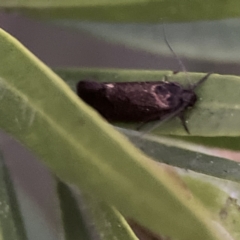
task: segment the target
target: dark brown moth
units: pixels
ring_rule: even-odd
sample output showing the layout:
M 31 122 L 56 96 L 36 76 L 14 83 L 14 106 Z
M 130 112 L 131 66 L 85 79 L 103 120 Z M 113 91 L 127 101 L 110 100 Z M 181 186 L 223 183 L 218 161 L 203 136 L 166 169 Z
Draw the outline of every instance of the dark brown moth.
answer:
M 206 80 L 211 73 L 208 73 L 195 84 L 185 89 L 180 83 L 164 81 L 146 82 L 108 82 L 102 83 L 94 81 L 79 81 L 77 85 L 77 93 L 79 97 L 94 108 L 106 119 L 110 122 L 135 122 L 144 124 L 148 122 L 158 120 L 162 121 L 177 116 L 180 118 L 185 129 L 189 133 L 185 120 L 184 115 L 185 110 L 190 107 L 193 107 L 197 100 L 197 97 L 194 90 Z

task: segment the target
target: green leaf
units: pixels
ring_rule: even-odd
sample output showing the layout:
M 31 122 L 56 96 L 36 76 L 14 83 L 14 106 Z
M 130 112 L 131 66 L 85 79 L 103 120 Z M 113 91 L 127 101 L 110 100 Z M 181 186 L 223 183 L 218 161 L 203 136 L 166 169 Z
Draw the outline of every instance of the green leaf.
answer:
M 128 130 L 120 129 L 125 135 L 129 137 L 132 142 L 139 148 L 154 159 L 171 165 L 191 170 L 220 178 L 231 180 L 239 182 L 240 165 L 236 162 L 225 159 L 207 155 L 202 153 L 198 153 L 196 148 L 190 147 L 188 143 L 199 143 L 205 145 L 231 149 L 236 150 L 240 150 L 238 137 L 200 137 L 202 136 L 192 137 L 191 135 L 185 136 L 173 136 L 169 137 L 153 136 Z M 113 70 L 76 69 L 74 70 L 67 69 L 57 70 L 57 71 L 67 82 L 73 90 L 75 90 L 75 86 L 78 80 L 83 79 L 97 79 L 101 81 L 112 81 L 110 80 L 119 81 L 127 80 L 131 81 L 134 80 L 134 76 L 136 73 L 136 79 L 143 80 L 140 78 L 153 79 L 157 78 L 154 74 L 158 73 L 153 71 L 149 72 L 137 71 Z M 176 141 L 173 139 L 179 139 L 187 141 L 187 143 Z M 145 78 L 144 74 L 148 75 Z
M 137 239 L 132 231 L 129 227 L 125 220 L 117 210 L 111 207 L 97 198 L 86 193 L 78 192 L 75 195 L 72 188 L 71 190 L 65 183 L 58 180 L 57 183 L 58 194 L 60 202 L 63 224 L 65 232 L 65 236 L 66 240 L 75 239 L 83 239 L 85 240 L 96 239 L 96 235 L 98 239 L 107 240 L 107 239 L 111 240 L 113 239 L 120 240 L 137 240 Z
M 232 76 L 213 74 L 196 90 L 198 97 L 198 102 L 193 108 L 187 112 L 187 124 L 190 131 L 190 136 L 240 136 L 240 131 L 239 119 L 240 117 L 240 96 L 237 90 L 240 88 L 240 78 L 236 76 Z M 98 81 L 114 82 L 119 81 L 161 81 L 164 75 L 168 75 L 168 81 L 175 81 L 187 85 L 188 80 L 185 73 L 172 74 L 171 72 L 161 71 L 126 70 L 111 70 L 107 69 L 103 70 L 93 69 L 78 69 L 73 70 L 61 70 L 57 72 L 73 87 L 77 80 L 91 79 Z M 156 134 L 188 135 L 183 128 L 179 119 L 175 118 L 170 121 L 163 124 L 152 132 Z M 194 83 L 204 76 L 204 74 L 196 73 L 188 73 L 188 77 L 191 79 L 191 83 Z M 224 89 L 224 98 L 223 96 L 222 89 Z M 137 124 L 132 127 L 136 128 Z
M 165 30 L 168 41 L 176 53 L 182 58 L 200 60 L 209 62 L 209 69 L 214 66 L 210 61 L 216 61 L 219 62 L 214 64 L 222 65 L 228 63 L 238 63 L 240 60 L 240 56 L 236 50 L 240 48 L 240 42 L 236 39 L 239 39 L 240 35 L 239 27 L 240 21 L 239 19 L 229 19 L 225 20 L 189 22 L 179 23 L 165 23 Z M 150 24 L 128 23 L 124 24 L 92 22 L 85 22 L 64 19 L 63 20 L 50 21 L 58 25 L 70 28 L 81 32 L 86 32 L 97 37 L 117 44 L 121 44 L 128 48 L 139 49 L 155 54 L 171 57 L 173 56 L 164 39 L 164 35 L 163 24 Z M 175 59 L 176 66 L 174 70 L 179 69 L 177 60 Z M 160 62 L 158 69 L 164 69 Z M 192 66 L 190 61 L 188 64 Z
M 199 103 L 191 110 L 191 114 L 196 114 L 195 119 L 200 119 L 197 126 L 201 125 L 201 130 L 196 126 L 199 136 L 194 136 L 194 124 L 189 128 L 192 134 L 185 136 L 167 136 L 174 139 L 178 139 L 186 141 L 190 143 L 200 144 L 206 146 L 227 149 L 236 151 L 240 151 L 240 140 L 238 136 L 231 136 L 231 132 L 237 135 L 238 130 L 238 116 L 234 121 L 234 125 L 232 125 L 230 121 L 234 118 L 234 112 L 238 111 L 238 103 L 239 101 L 237 91 L 231 87 L 232 79 L 236 79 L 235 83 L 238 85 L 240 81 L 238 77 L 222 75 L 215 75 L 216 79 L 216 87 L 208 88 L 203 93 L 203 85 L 201 88 L 201 92 L 197 95 L 204 100 L 204 107 Z M 75 92 L 75 86 L 78 81 L 82 79 L 95 79 L 101 81 L 139 81 L 161 80 L 164 75 L 171 75 L 171 72 L 161 71 L 124 70 L 94 69 L 60 69 L 56 71 L 63 78 Z M 178 134 L 181 130 L 181 134 L 185 133 L 178 119 L 174 119 L 169 122 L 162 125 L 154 131 L 155 134 L 160 135 L 160 133 L 168 134 L 173 133 L 173 129 L 177 127 L 180 128 L 173 134 Z M 208 127 L 209 121 L 208 115 L 210 111 L 214 119 L 215 111 L 217 115 L 221 115 L 221 118 L 217 119 L 212 125 L 219 125 L 220 129 L 213 133 L 214 128 Z M 218 177 L 227 176 L 236 181 L 235 176 L 237 177 L 238 173 L 236 170 L 235 175 L 232 168 L 234 163 L 230 163 L 229 170 L 226 175 L 222 172 Z M 233 96 L 235 91 L 237 95 L 234 96 L 235 100 L 231 99 L 233 103 L 229 104 L 230 97 L 222 97 L 222 87 L 221 82 L 224 82 L 225 88 L 232 90 L 228 91 L 228 96 Z M 169 77 L 169 80 L 179 81 L 187 83 L 188 82 L 183 73 L 182 78 L 176 79 L 177 75 Z M 207 127 L 207 135 L 213 135 L 208 137 L 204 136 L 204 127 Z M 132 126 L 126 124 L 121 126 L 136 128 L 136 125 Z M 210 90 L 214 88 L 218 97 L 215 97 L 213 91 Z M 189 73 L 191 81 L 195 74 Z M 206 98 L 203 94 L 208 94 L 209 103 Z M 211 76 L 204 85 L 212 80 L 212 76 Z M 201 120 L 203 113 L 207 117 Z M 215 104 L 211 107 L 211 101 Z M 229 103 L 224 103 L 225 99 Z M 219 105 L 219 110 L 215 106 Z M 192 123 L 188 119 L 189 124 Z M 235 127 L 231 131 L 231 127 Z M 216 169 L 214 164 L 213 168 Z M 222 118 L 224 114 L 226 116 Z
M 240 227 L 239 202 L 238 202 L 240 194 L 240 184 L 236 183 L 230 181 L 222 180 L 205 175 L 197 174 L 193 172 L 191 173 L 185 171 L 181 173 L 183 174 L 182 178 L 187 186 L 191 189 L 192 193 L 203 203 L 205 207 L 211 211 L 215 218 L 214 222 L 223 236 L 229 239 L 229 233 L 231 233 L 232 239 L 240 239 Z
M 124 129 L 117 128 L 131 140 L 131 142 L 135 145 L 154 160 L 185 169 L 193 170 L 193 171 L 220 178 L 235 181 L 240 183 L 240 164 L 237 162 L 209 155 L 203 153 L 199 153 L 199 146 L 190 145 L 190 141 L 186 142 L 177 140 L 176 138 L 164 136 L 156 136 L 145 134 L 144 135 L 138 132 Z
M 96 21 L 107 21 L 130 22 L 148 22 L 171 21 L 190 21 L 215 19 L 232 18 L 240 16 L 240 6 L 239 1 L 235 0 L 222 1 L 214 0 L 206 2 L 199 0 L 164 1 L 160 0 L 150 1 L 152 0 L 97 0 L 92 1 L 82 0 L 81 1 L 75 0 L 68 0 L 70 1 L 60 0 L 51 1 L 45 0 L 33 0 L 29 1 L 21 0 L 17 1 L 13 0 L 0 0 L 0 8 L 10 11 L 11 10 L 25 13 L 34 17 L 49 18 L 66 18 Z
M 0 158 L 0 239 L 15 240 L 26 240 L 27 238 L 22 217 L 20 212 L 19 205 L 17 201 L 16 195 L 10 175 L 1 155 Z
M 110 240 L 114 239 L 119 240 L 136 240 L 138 239 L 133 232 L 124 218 L 115 208 L 104 202 L 100 200 L 95 196 L 89 194 L 85 193 L 81 193 L 81 199 L 83 200 L 82 205 L 88 217 L 90 223 L 96 231 L 99 239 L 106 240 Z
M 64 82 L 17 41 L 1 29 L 0 34 L 0 94 L 1 98 L 0 105 L 0 127 L 30 149 L 60 178 L 79 187 L 84 191 L 89 191 L 100 199 L 113 205 L 125 216 L 133 217 L 141 224 L 158 233 L 182 240 L 193 239 L 199 240 L 226 239 L 220 233 L 212 221 L 211 214 L 196 200 L 192 197 L 182 185 L 176 174 L 163 165 L 158 166 L 143 155 L 129 143 L 126 139 L 76 96 Z M 234 83 L 236 77 L 230 77 Z
M 91 240 L 90 233 L 83 216 L 80 211 L 77 203 L 72 193 L 68 187 L 67 185 L 62 182 L 57 180 L 57 190 L 59 198 L 60 204 L 61 213 L 64 230 L 65 239 L 67 240 L 74 239 L 78 239 Z
M 226 136 L 218 137 L 211 137 L 191 136 L 185 137 L 187 136 L 171 136 L 174 138 L 182 140 L 188 142 L 199 144 L 205 146 L 219 148 L 237 151 L 240 151 L 240 138 L 236 136 L 237 137 L 224 137 Z

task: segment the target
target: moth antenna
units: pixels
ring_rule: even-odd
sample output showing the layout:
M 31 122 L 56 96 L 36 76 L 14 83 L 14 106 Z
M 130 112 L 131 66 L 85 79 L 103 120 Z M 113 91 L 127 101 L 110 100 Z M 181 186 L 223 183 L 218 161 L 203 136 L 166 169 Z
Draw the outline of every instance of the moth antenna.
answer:
M 165 27 L 165 24 L 163 24 L 163 30 L 164 36 L 164 40 L 171 52 L 177 60 L 179 65 L 183 72 L 185 72 L 186 75 L 189 82 L 190 84 L 190 80 L 186 69 L 183 63 L 180 58 L 175 52 L 171 46 L 167 38 Z
M 189 135 L 190 133 L 190 132 L 187 126 L 186 120 L 184 114 L 184 112 L 180 112 L 179 115 L 179 117 L 185 130 Z
M 211 74 L 214 74 L 211 72 L 209 73 L 208 73 L 202 78 L 197 82 L 191 86 L 191 89 L 195 90 L 193 89 L 195 89 L 205 81 L 206 81 Z

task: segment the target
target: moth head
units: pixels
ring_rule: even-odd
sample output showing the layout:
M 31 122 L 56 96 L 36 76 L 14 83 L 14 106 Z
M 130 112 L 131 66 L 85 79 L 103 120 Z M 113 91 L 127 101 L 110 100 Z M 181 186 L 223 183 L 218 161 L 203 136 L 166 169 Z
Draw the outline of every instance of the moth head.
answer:
M 197 97 L 194 91 L 190 89 L 191 90 L 185 89 L 184 88 L 182 95 L 182 100 L 187 107 L 191 107 L 194 106 L 195 102 L 196 104 L 197 98 Z

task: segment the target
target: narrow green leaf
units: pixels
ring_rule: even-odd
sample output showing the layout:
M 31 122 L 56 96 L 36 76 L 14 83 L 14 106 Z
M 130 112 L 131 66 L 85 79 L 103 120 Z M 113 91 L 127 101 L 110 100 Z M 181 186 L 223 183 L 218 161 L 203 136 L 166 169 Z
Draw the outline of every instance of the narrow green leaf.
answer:
M 212 74 L 207 81 L 196 90 L 198 97 L 198 102 L 193 108 L 187 112 L 187 124 L 190 131 L 190 136 L 240 136 L 240 130 L 239 120 L 240 116 L 240 96 L 237 89 L 240 89 L 240 77 L 224 75 Z M 188 85 L 188 80 L 185 73 L 172 74 L 171 72 L 161 71 L 126 70 L 111 70 L 107 69 L 103 70 L 93 69 L 77 69 L 73 70 L 62 70 L 57 71 L 73 88 L 77 81 L 86 79 L 90 79 L 98 81 L 114 82 L 121 81 L 161 81 L 164 75 L 167 75 L 169 81 L 174 81 L 179 82 L 184 85 Z M 153 131 L 156 134 L 187 135 L 179 119 L 176 118 L 163 124 Z M 191 79 L 191 83 L 195 82 L 205 75 L 204 74 L 196 73 L 188 73 L 188 77 Z M 224 89 L 224 98 L 223 96 L 222 89 Z M 120 126 L 129 126 L 125 124 Z M 132 127 L 136 128 L 137 124 Z
M 194 119 L 199 119 L 198 126 L 201 125 L 201 129 L 196 126 L 199 136 L 193 136 L 195 129 L 194 125 L 190 126 L 191 134 L 186 136 L 167 136 L 175 139 L 179 139 L 191 143 L 200 144 L 205 146 L 232 150 L 236 151 L 240 151 L 239 127 L 238 120 L 239 114 L 235 115 L 235 112 L 239 112 L 239 97 L 237 91 L 238 87 L 237 86 L 240 82 L 239 77 L 215 75 L 216 77 L 216 87 L 212 86 L 209 90 L 206 86 L 203 93 L 203 85 L 198 95 L 204 102 L 204 106 L 202 106 L 201 102 L 194 107 L 194 109 L 190 110 L 190 114 L 194 114 L 196 114 Z M 101 81 L 140 81 L 161 80 L 164 75 L 171 75 L 171 72 L 159 71 L 123 70 L 95 69 L 64 69 L 56 71 L 69 85 L 75 92 L 75 86 L 78 81 L 84 79 L 95 79 Z M 184 134 L 180 121 L 176 119 L 160 126 L 154 133 L 159 135 L 162 131 L 165 135 L 169 130 L 168 134 L 173 132 L 174 128 L 178 127 L 182 134 Z M 238 182 L 238 167 L 234 170 L 236 163 L 228 162 L 227 166 L 223 165 L 228 169 L 225 175 L 223 171 L 216 173 L 218 177 L 225 177 Z M 212 126 L 214 125 L 219 127 L 219 130 L 216 129 L 216 134 L 211 131 L 215 129 L 207 126 L 210 119 L 207 115 L 211 112 L 211 116 L 215 118 L 215 112 L 222 117 L 217 119 L 215 123 L 210 124 Z M 185 84 L 189 81 L 182 74 L 182 78 L 176 79 L 176 76 L 171 76 L 168 80 L 180 81 Z M 227 90 L 227 97 L 222 97 L 222 82 L 225 82 L 224 85 Z M 212 133 L 212 136 L 204 137 L 205 127 L 209 130 L 206 130 L 208 136 Z M 194 74 L 189 73 L 190 79 L 194 78 Z M 209 101 L 203 96 L 207 93 Z M 237 99 L 232 99 L 232 104 L 229 96 Z M 231 123 L 231 119 L 235 122 L 233 126 Z M 191 122 L 191 115 L 190 116 L 189 124 L 193 124 Z M 232 89 L 231 85 L 234 81 L 235 83 Z M 215 98 L 214 92 L 218 95 L 216 99 Z M 231 131 L 235 135 L 237 136 L 231 136 Z M 212 81 L 212 77 L 207 81 L 208 82 Z M 218 170 L 216 169 L 214 164 L 213 169 Z M 210 174 L 210 172 L 205 172 L 206 174 Z M 210 106 L 213 101 L 214 105 Z M 205 117 L 201 118 L 204 113 Z M 219 109 L 215 106 L 219 105 Z M 132 128 L 136 128 L 135 124 Z M 130 126 L 125 124 L 125 126 L 130 127 Z M 234 120 L 233 120 L 236 116 L 238 117 Z M 214 91 L 211 90 L 215 87 Z M 177 134 L 178 132 L 173 133 Z
M 92 196 L 86 193 L 80 193 L 74 194 L 72 189 L 64 183 L 58 180 L 57 181 L 57 186 L 61 209 L 63 224 L 65 232 L 65 240 L 77 239 L 92 240 L 96 239 L 109 240 L 115 239 L 118 240 L 137 240 L 137 239 L 132 231 L 129 227 L 125 220 L 117 210 L 111 207 L 97 198 Z
M 231 137 L 225 136 L 219 137 L 210 137 L 192 136 L 187 136 L 189 137 L 183 136 L 171 136 L 174 138 L 182 140 L 193 143 L 200 144 L 204 146 L 219 148 L 237 151 L 240 151 L 240 138 L 236 136 L 237 137 Z
M 80 200 L 81 204 L 81 209 L 83 209 L 87 219 L 92 229 L 96 231 L 95 237 L 104 240 L 110 240 L 114 239 L 119 240 L 137 240 L 135 235 L 122 215 L 115 208 L 104 202 L 100 199 L 92 194 L 85 192 L 81 192 L 80 194 L 78 193 L 74 195 Z
M 60 203 L 61 213 L 64 231 L 65 238 L 66 240 L 77 239 L 91 240 L 90 233 L 83 216 L 80 211 L 77 203 L 72 193 L 68 187 L 67 185 L 60 181 L 57 181 L 57 189 Z
M 76 96 L 64 82 L 17 41 L 1 29 L 0 34 L 0 94 L 1 98 L 0 105 L 0 127 L 13 136 L 29 148 L 59 177 L 65 181 L 73 183 L 85 191 L 90 191 L 99 198 L 113 205 L 123 214 L 136 219 L 142 224 L 157 233 L 184 240 L 193 239 L 200 240 L 226 239 L 218 231 L 212 221 L 211 214 L 196 200 L 187 191 L 182 185 L 176 174 L 163 165 L 157 167 L 129 143 L 126 139 Z M 236 77 L 229 77 L 234 84 Z M 196 73 L 195 77 L 201 76 Z M 209 80 L 208 85 L 212 86 Z
M 154 160 L 162 162 L 167 164 L 185 169 L 193 170 L 193 171 L 216 177 L 229 180 L 235 181 L 240 183 L 240 163 L 222 158 L 216 157 L 202 153 L 198 152 L 197 146 L 190 146 L 189 142 L 175 141 L 174 142 L 174 138 L 155 136 L 141 133 L 129 130 L 123 129 L 118 128 L 121 132 L 125 134 L 132 142 L 135 145 L 145 153 L 154 159 Z
M 22 217 L 20 211 L 12 181 L 7 168 L 3 160 L 2 155 L 0 155 L 0 239 L 5 240 L 26 240 L 27 238 Z
M 213 61 L 217 62 L 221 65 L 232 63 L 238 63 L 240 60 L 240 56 L 236 50 L 240 48 L 240 42 L 236 39 L 239 39 L 240 35 L 239 27 L 240 19 L 224 19 L 226 20 L 210 21 L 203 21 L 178 23 L 165 23 L 165 31 L 169 42 L 176 53 L 182 58 L 192 59 L 206 61 L 210 62 L 210 67 L 211 67 L 218 63 L 212 63 Z M 66 20 L 60 20 L 50 21 L 55 24 L 79 31 L 84 34 L 85 32 L 109 42 L 112 42 L 116 44 L 121 44 L 128 48 L 139 49 L 155 54 L 163 56 L 173 57 L 172 53 L 167 46 L 164 37 L 163 24 L 150 24 L 128 23 L 121 24 L 119 23 L 111 23 L 89 22 L 64 19 Z M 177 60 L 175 60 L 176 64 L 175 70 L 179 68 Z M 160 62 L 159 69 L 164 69 Z
M 94 1 L 80 0 L 82 1 L 72 0 L 67 1 L 63 0 L 48 1 L 46 0 L 32 0 L 28 1 L 22 0 L 17 1 L 13 0 L 0 0 L 0 7 L 9 11 L 11 10 L 25 13 L 34 17 L 49 18 L 66 18 L 96 21 L 108 21 L 131 22 L 147 22 L 170 21 L 190 21 L 215 19 L 232 18 L 240 16 L 240 6 L 239 1 L 235 0 L 222 1 L 214 0 L 204 2 L 200 0 L 188 1 L 189 0 L 173 1 L 167 1 L 157 0 L 153 1 L 149 0 L 108 0 Z

